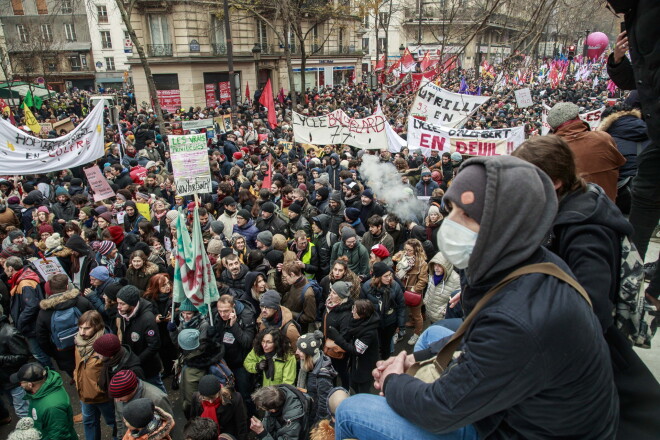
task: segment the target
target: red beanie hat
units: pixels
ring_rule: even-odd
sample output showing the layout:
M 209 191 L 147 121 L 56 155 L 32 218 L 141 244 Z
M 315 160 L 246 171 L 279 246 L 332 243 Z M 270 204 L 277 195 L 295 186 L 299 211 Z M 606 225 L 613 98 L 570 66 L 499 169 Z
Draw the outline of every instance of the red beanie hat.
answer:
M 134 372 L 130 370 L 121 370 L 113 376 L 109 386 L 109 395 L 114 398 L 119 398 L 124 397 L 132 393 L 138 387 L 138 379 Z
M 385 246 L 381 244 L 377 244 L 371 247 L 371 252 L 372 252 L 378 257 L 382 259 L 389 257 L 389 252 Z
M 124 238 L 124 231 L 122 227 L 117 225 L 112 225 L 114 226 L 109 226 L 107 229 L 108 231 L 111 235 L 111 240 L 118 246 L 123 242 Z
M 54 229 L 52 225 L 48 224 L 43 224 L 39 226 L 39 234 L 48 233 L 52 234 L 54 233 Z
M 110 358 L 111 357 L 118 353 L 121 347 L 121 343 L 118 337 L 114 334 L 109 333 L 101 336 L 93 343 L 93 347 L 94 351 L 102 356 Z
M 232 154 L 234 160 L 241 160 L 243 157 L 243 153 L 241 152 L 236 152 Z

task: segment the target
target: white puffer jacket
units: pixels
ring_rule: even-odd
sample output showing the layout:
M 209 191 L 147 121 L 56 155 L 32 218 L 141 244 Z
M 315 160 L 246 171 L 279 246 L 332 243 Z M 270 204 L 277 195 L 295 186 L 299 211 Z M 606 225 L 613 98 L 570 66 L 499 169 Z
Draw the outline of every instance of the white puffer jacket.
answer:
M 453 265 L 444 256 L 441 252 L 437 252 L 428 264 L 429 276 L 429 280 L 424 300 L 427 318 L 433 323 L 445 317 L 446 312 L 451 294 L 456 290 L 460 290 L 460 277 L 454 270 Z M 444 268 L 444 276 L 441 282 L 437 285 L 434 284 L 434 268 L 437 263 Z

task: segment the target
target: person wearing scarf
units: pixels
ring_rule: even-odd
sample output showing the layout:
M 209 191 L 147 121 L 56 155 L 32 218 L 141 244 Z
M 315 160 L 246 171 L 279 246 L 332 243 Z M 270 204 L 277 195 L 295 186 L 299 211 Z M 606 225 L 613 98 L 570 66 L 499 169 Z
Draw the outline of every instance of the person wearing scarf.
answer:
M 396 264 L 396 275 L 404 284 L 404 291 L 411 291 L 423 295 L 426 289 L 428 281 L 428 267 L 426 261 L 426 255 L 420 241 L 416 239 L 409 239 L 404 244 L 404 249 L 394 256 L 393 260 Z M 406 323 L 406 326 L 414 326 L 414 333 L 408 341 L 408 345 L 414 345 L 417 341 L 423 329 L 422 303 L 414 307 L 408 307 L 412 321 Z
M 132 352 L 128 346 L 122 346 L 118 336 L 112 333 L 105 333 L 94 341 L 92 345 L 94 352 L 94 356 L 102 362 L 102 369 L 98 381 L 98 385 L 101 390 L 107 390 L 114 375 L 122 370 L 131 370 L 139 379 L 144 380 L 144 373 L 140 365 L 140 360 L 138 356 Z
M 95 351 L 93 345 L 99 338 L 105 334 L 105 328 L 102 316 L 95 310 L 89 310 L 81 315 L 78 322 L 78 332 L 75 337 L 75 361 L 74 378 L 82 410 L 84 434 L 86 439 L 101 439 L 100 418 L 102 414 L 107 425 L 111 428 L 113 437 L 116 437 L 117 433 L 114 412 L 114 403 L 107 393 L 107 388 L 101 388 L 99 384 L 104 370 L 103 361 L 94 355 Z
M 273 327 L 269 327 L 259 332 L 255 339 L 253 348 L 247 356 L 244 362 L 244 366 L 247 371 L 253 374 L 261 374 L 262 386 L 278 385 L 284 383 L 293 385 L 296 378 L 296 360 L 291 349 L 289 339 L 283 336 L 279 328 Z
M 434 205 L 431 205 L 428 210 L 428 214 L 425 219 L 426 235 L 426 239 L 432 243 L 435 253 L 439 251 L 437 243 L 438 243 L 438 237 L 439 229 L 443 221 L 443 217 L 438 206 Z
M 247 440 L 248 431 L 246 407 L 240 394 L 222 385 L 216 376 L 210 374 L 204 376 L 200 379 L 198 391 L 193 397 L 191 412 L 191 418 L 198 417 L 207 418 L 215 422 L 218 429 L 218 433 L 230 434 L 238 440 Z
M 124 229 L 126 233 L 139 234 L 139 230 L 138 225 L 140 221 L 147 219 L 139 213 L 135 202 L 131 200 L 127 200 L 125 204 Z

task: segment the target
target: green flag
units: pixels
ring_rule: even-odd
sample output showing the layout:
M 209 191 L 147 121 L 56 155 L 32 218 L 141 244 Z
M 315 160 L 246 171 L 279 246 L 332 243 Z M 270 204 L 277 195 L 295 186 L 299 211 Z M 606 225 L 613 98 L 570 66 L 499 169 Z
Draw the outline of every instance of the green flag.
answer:
M 37 109 L 40 109 L 43 103 L 42 99 L 37 96 L 33 96 L 31 92 L 32 91 L 28 91 L 24 99 L 24 103 L 29 107 L 33 107 Z
M 203 315 L 209 311 L 208 306 L 219 298 L 219 296 L 211 263 L 205 251 L 198 211 L 198 207 L 195 207 L 193 222 L 192 238 L 188 233 L 186 225 L 186 217 L 180 210 L 176 221 L 177 241 L 175 260 L 173 291 L 173 302 L 180 303 L 187 297 Z

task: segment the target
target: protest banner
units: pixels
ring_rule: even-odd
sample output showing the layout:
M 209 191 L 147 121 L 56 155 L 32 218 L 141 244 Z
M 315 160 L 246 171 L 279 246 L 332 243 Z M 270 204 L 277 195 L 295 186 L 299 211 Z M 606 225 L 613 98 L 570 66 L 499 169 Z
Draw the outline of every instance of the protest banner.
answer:
M 40 134 L 44 136 L 48 135 L 48 134 L 52 129 L 53 131 L 53 124 L 51 123 L 40 123 L 41 129 Z
M 50 277 L 57 274 L 62 274 L 67 275 L 67 278 L 69 278 L 64 269 L 56 257 L 45 257 L 43 258 L 36 258 L 31 260 L 31 263 L 43 278 L 45 280 L 49 280 Z
M 204 129 L 208 130 L 214 128 L 214 120 L 210 118 L 204 119 L 190 120 L 182 121 L 182 126 L 183 130 L 199 130 Z
M 213 120 L 217 125 L 218 133 L 223 133 L 232 131 L 232 128 L 231 115 L 227 114 L 228 115 L 217 116 L 219 117 L 214 117 Z
M 583 113 L 578 115 L 581 120 L 585 122 L 589 125 L 591 130 L 596 130 L 600 124 L 602 117 L 602 113 L 605 109 L 604 105 L 603 107 L 589 112 Z M 541 135 L 546 135 L 552 130 L 547 121 L 548 112 L 552 108 L 544 104 L 542 108 L 542 124 Z
M 149 203 L 136 203 L 136 206 L 139 213 L 140 214 L 146 218 L 146 220 L 150 221 L 151 220 L 150 211 L 150 207 Z
M 435 125 L 446 127 L 457 127 L 463 124 L 471 113 L 473 112 L 480 106 L 489 100 L 489 96 L 478 96 L 455 93 L 446 90 L 430 82 L 428 82 L 417 91 L 410 111 L 409 124 L 409 131 L 412 126 L 412 120 L 417 119 L 431 123 Z
M 219 86 L 220 102 L 223 103 L 230 101 L 231 97 L 231 89 L 229 80 L 224 82 L 219 82 Z
M 530 89 L 528 88 L 519 89 L 514 91 L 515 96 L 518 108 L 524 108 L 532 106 L 533 102 Z
M 104 100 L 96 106 L 80 125 L 65 135 L 57 138 L 49 139 L 42 139 L 27 134 L 17 128 L 7 121 L 0 118 L 0 175 L 4 174 L 13 175 L 18 173 L 23 174 L 40 174 L 67 169 L 86 164 L 95 160 L 104 155 L 104 139 L 103 118 Z
M 115 196 L 115 193 L 103 175 L 98 166 L 93 166 L 84 170 L 89 185 L 93 192 L 94 201 L 101 201 Z
M 474 130 L 442 127 L 418 120 L 413 120 L 413 131 L 409 132 L 407 137 L 408 145 L 411 149 L 418 147 L 425 156 L 429 156 L 432 150 L 451 153 L 457 152 L 463 155 L 484 156 L 507 155 L 524 142 L 524 127 L 520 127 L 500 129 Z
M 214 84 L 205 84 L 205 94 L 206 106 L 209 107 L 214 107 L 215 105 L 216 98 L 215 93 L 215 89 Z
M 175 89 L 171 90 L 157 90 L 157 97 L 162 108 L 166 110 L 171 113 L 175 112 L 181 108 L 181 95 L 179 89 Z
M 293 112 L 293 126 L 295 141 L 317 145 L 338 144 L 344 144 L 363 149 L 378 149 L 386 147 L 388 143 L 386 130 L 387 120 L 383 115 L 374 115 L 361 119 L 354 119 L 350 117 L 342 110 L 336 110 L 323 116 L 317 117 L 309 117 Z
M 169 136 L 173 172 L 175 180 L 175 185 L 177 194 L 182 195 L 188 195 L 196 193 L 207 193 L 211 192 L 211 177 L 206 144 L 206 137 L 204 133 L 197 134 L 174 136 Z
M 388 151 L 392 153 L 396 153 L 400 152 L 403 148 L 407 146 L 407 141 L 401 138 L 398 134 L 392 127 L 388 122 L 386 125 L 386 133 L 388 141 Z M 373 115 L 384 115 L 381 107 L 379 102 Z

